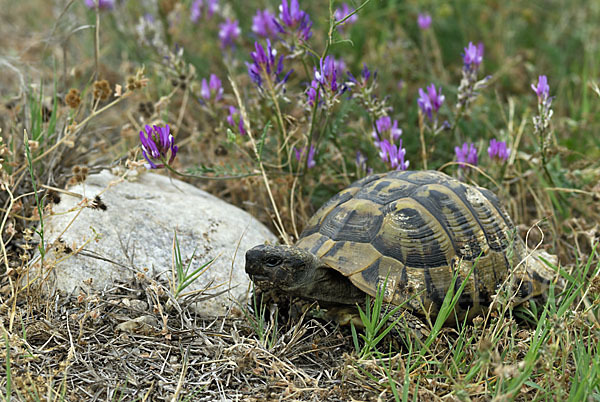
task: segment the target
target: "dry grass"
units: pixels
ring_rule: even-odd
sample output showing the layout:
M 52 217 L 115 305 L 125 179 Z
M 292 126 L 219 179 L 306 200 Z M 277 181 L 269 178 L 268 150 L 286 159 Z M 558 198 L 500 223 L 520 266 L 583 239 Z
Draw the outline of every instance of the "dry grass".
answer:
M 10 314 L 3 314 L 4 324 L 8 325 L 8 317 L 14 317 L 14 331 L 4 328 L 5 333 L 15 333 L 9 338 L 11 374 L 13 387 L 21 399 L 30 400 L 169 400 L 289 400 L 346 400 L 351 396 L 362 399 L 371 392 L 355 378 L 344 375 L 350 363 L 351 342 L 331 325 L 312 320 L 296 323 L 284 332 L 282 327 L 273 346 L 268 349 L 261 344 L 241 312 L 235 308 L 228 317 L 209 318 L 192 315 L 187 308 L 169 310 L 166 306 L 168 298 L 164 296 L 157 307 L 156 282 L 143 278 L 136 283 L 120 284 L 101 293 L 57 297 L 45 302 L 41 299 L 20 302 Z M 6 372 L 4 367 L 0 370 L 6 379 Z
M 509 295 L 484 318 L 444 328 L 425 344 L 408 341 L 403 334 L 388 337 L 364 359 L 359 358 L 351 330 L 326 321 L 316 306 L 305 308 L 278 295 L 261 306 L 236 306 L 227 316 L 211 318 L 193 313 L 184 299 L 175 302 L 168 285 L 143 275 L 104 291 L 49 295 L 19 286 L 37 253 L 44 217 L 51 213 L 52 187 L 62 189 L 103 168 L 140 169 L 139 132 L 145 124 L 170 122 L 180 150 L 172 168 L 203 176 L 249 175 L 237 180 L 185 179 L 248 211 L 274 230 L 278 226 L 294 240 L 314 211 L 332 194 L 366 173 L 353 162 L 357 149 L 365 153 L 376 172 L 386 170 L 370 140 L 374 117 L 355 100 L 345 100 L 326 112 L 306 107 L 306 83 L 319 60 L 309 54 L 285 60 L 285 69 L 294 68 L 286 95 L 259 95 L 245 68 L 255 37 L 245 33 L 232 51 L 223 51 L 218 45 L 218 25 L 227 15 L 240 17 L 244 33 L 251 32 L 248 10 L 223 0 L 220 14 L 195 25 L 189 22 L 189 1 L 125 1 L 118 13 L 100 12 L 100 31 L 95 30 L 97 16 L 78 0 L 69 2 L 0 0 L 0 48 L 9 50 L 0 56 L 0 185 L 2 247 L 0 275 L 0 394 L 7 400 L 222 400 L 359 401 L 416 400 L 473 401 L 600 399 L 600 257 L 597 249 L 600 238 L 600 185 L 598 54 L 590 39 L 598 36 L 598 6 L 584 0 L 567 9 L 558 3 L 524 5 L 520 2 L 435 4 L 434 28 L 421 36 L 412 19 L 422 10 L 411 2 L 372 2 L 359 14 L 359 22 L 338 37 L 327 27 L 327 7 L 309 6 L 315 26 L 309 45 L 344 58 L 356 76 L 365 61 L 380 73 L 376 97 L 389 103 L 389 113 L 400 121 L 412 168 L 438 168 L 496 191 L 531 248 L 539 246 L 558 256 L 565 290 L 512 310 Z M 417 89 L 431 82 L 442 85 L 448 100 L 439 115 L 452 120 L 462 46 L 472 37 L 485 41 L 485 73 L 494 74 L 490 85 L 462 119 L 454 135 L 425 133 L 416 104 Z M 528 86 L 542 70 L 550 76 L 555 111 L 547 165 L 543 163 L 531 123 L 536 98 Z M 170 58 L 135 36 L 141 10 L 152 12 Z M 457 140 L 475 142 L 480 150 L 480 170 L 458 171 L 453 150 Z M 213 104 L 199 102 L 200 81 L 216 72 L 224 83 L 224 98 Z M 514 152 L 504 166 L 485 160 L 488 137 L 506 139 Z M 320 143 L 316 169 L 307 169 L 294 158 L 294 146 L 304 147 L 312 134 Z M 242 106 L 252 141 L 227 123 L 227 106 Z M 113 93 L 101 100 L 106 78 Z M 354 42 L 333 43 L 347 33 Z M 187 50 L 183 56 L 176 55 L 175 42 Z M 117 84 L 126 95 L 116 96 Z

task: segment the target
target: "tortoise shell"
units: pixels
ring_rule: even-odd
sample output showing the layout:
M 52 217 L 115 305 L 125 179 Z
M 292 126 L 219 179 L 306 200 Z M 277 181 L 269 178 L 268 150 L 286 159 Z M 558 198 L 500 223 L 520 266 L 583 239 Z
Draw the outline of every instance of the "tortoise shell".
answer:
M 521 238 L 515 235 L 515 227 L 496 196 L 489 190 L 465 184 L 443 173 L 434 171 L 395 171 L 369 176 L 354 183 L 339 193 L 319 209 L 307 224 L 296 245 L 316 255 L 323 263 L 348 277 L 356 287 L 373 296 L 385 282 L 384 300 L 396 304 L 406 303 L 407 308 L 436 315 L 452 282 L 453 274 L 457 271 L 456 290 L 467 277 L 467 282 L 455 310 L 461 318 L 468 311 L 470 316 L 477 314 L 488 306 L 499 285 L 503 283 L 510 272 L 525 256 L 525 245 Z

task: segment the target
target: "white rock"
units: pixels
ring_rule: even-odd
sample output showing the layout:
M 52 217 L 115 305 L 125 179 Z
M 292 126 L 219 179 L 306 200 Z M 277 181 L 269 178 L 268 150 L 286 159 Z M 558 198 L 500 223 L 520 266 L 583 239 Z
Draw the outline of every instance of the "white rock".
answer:
M 91 287 L 97 290 L 112 286 L 115 280 L 127 280 L 138 272 L 148 276 L 158 272 L 165 279 L 171 279 L 173 239 L 176 230 L 182 257 L 186 262 L 195 253 L 191 266 L 191 271 L 215 257 L 214 264 L 184 292 L 220 285 L 213 293 L 228 290 L 220 296 L 201 302 L 199 311 L 208 315 L 223 315 L 234 300 L 244 303 L 248 293 L 249 279 L 244 270 L 246 250 L 265 241 L 274 243 L 278 240 L 267 228 L 246 212 L 219 199 L 189 184 L 150 172 L 139 175 L 134 182 L 104 172 L 89 176 L 84 184 L 68 189 L 91 200 L 99 193 L 107 211 L 79 207 L 83 199 L 62 194 L 60 203 L 53 208 L 55 214 L 45 219 L 45 242 L 52 245 L 59 237 L 73 250 L 83 247 L 82 252 L 67 257 L 64 253 L 49 252 L 46 258 L 47 262 L 55 261 L 51 274 L 44 284 L 69 293 L 81 288 L 88 289 L 89 279 L 92 278 Z

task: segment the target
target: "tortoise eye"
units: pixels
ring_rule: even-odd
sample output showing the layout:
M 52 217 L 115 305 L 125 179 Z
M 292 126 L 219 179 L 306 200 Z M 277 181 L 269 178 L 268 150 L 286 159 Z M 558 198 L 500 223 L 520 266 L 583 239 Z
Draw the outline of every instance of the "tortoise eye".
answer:
M 275 267 L 281 264 L 282 260 L 280 257 L 274 256 L 269 256 L 265 261 L 265 265 L 269 267 Z

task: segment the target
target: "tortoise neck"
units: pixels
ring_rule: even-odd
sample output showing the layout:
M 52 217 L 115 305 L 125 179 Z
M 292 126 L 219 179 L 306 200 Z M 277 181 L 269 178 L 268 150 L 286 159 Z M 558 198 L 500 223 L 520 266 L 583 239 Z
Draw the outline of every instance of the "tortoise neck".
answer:
M 323 305 L 355 305 L 356 303 L 363 304 L 365 300 L 365 293 L 357 287 L 345 276 L 331 267 L 323 263 L 316 257 L 317 267 L 315 271 L 315 279 L 311 291 L 312 294 L 310 298 L 314 298 Z

